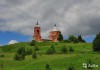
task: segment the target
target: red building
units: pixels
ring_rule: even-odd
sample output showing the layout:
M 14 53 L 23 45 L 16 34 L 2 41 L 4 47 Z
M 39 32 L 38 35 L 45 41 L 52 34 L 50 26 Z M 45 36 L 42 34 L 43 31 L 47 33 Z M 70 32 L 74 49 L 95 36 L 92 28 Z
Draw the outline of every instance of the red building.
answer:
M 39 25 L 38 24 L 38 20 L 37 23 L 35 27 L 34 28 L 34 40 L 40 42 L 42 41 L 41 34 L 41 29 Z
M 58 42 L 58 40 L 60 32 L 57 28 L 56 25 L 55 25 L 53 29 L 52 28 L 52 32 L 51 30 L 50 33 L 49 37 L 52 42 Z

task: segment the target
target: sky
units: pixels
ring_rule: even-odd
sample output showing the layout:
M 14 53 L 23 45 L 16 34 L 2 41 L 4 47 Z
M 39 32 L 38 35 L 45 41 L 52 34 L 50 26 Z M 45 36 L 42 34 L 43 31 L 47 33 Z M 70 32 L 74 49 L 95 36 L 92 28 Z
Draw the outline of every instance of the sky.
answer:
M 92 42 L 96 34 L 100 32 L 100 0 L 0 0 L 0 45 L 9 44 L 10 41 L 19 42 L 29 41 L 32 40 L 33 34 L 33 29 L 37 22 L 37 19 L 41 28 L 42 33 L 41 31 L 42 38 L 48 38 L 49 33 L 52 29 L 54 26 L 56 24 L 58 28 L 62 33 L 64 37 L 68 36 L 69 35 L 76 35 L 74 36 L 82 35 L 83 38 L 88 42 Z

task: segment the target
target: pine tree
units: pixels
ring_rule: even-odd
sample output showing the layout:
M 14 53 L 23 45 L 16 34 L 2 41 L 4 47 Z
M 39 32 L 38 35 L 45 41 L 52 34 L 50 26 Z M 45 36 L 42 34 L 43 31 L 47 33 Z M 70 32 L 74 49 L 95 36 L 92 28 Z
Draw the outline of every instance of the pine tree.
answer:
M 59 36 L 58 41 L 62 41 L 63 40 L 63 36 L 60 32 Z
M 95 51 L 99 51 L 100 53 L 100 31 L 99 34 L 97 34 L 93 42 L 93 50 Z

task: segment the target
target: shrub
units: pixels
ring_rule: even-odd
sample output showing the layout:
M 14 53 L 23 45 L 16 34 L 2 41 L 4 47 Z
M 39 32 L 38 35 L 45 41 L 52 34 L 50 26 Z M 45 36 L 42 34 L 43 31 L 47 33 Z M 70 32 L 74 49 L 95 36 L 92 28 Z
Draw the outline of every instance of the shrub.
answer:
M 25 47 L 20 47 L 17 51 L 18 54 L 25 56 L 26 52 L 25 54 Z
M 100 53 L 100 31 L 99 34 L 97 34 L 93 42 L 93 50 L 95 51 L 99 51 Z
M 21 54 L 16 53 L 14 57 L 15 60 L 24 60 L 25 58 L 25 56 Z
M 75 70 L 72 64 L 71 66 L 69 66 L 67 70 Z
M 64 45 L 61 49 L 62 54 L 63 53 L 67 53 L 67 49 Z
M 50 67 L 50 66 L 51 65 L 47 64 L 46 63 L 45 70 L 51 70 Z
M 50 47 L 46 52 L 46 54 L 54 54 L 54 52 Z
M 69 47 L 69 52 L 74 52 L 74 49 L 71 47 Z
M 30 46 L 35 46 L 35 41 L 33 39 L 30 44 Z
M 32 55 L 33 60 L 34 59 L 37 59 L 37 53 L 35 51 Z
M 1 53 L 0 57 L 4 57 L 3 53 L 2 55 Z
M 51 45 L 51 50 L 52 48 L 53 52 L 56 52 L 55 49 L 54 45 Z
M 38 51 L 39 50 L 38 46 L 34 46 L 34 51 Z
M 27 48 L 25 51 L 26 55 L 31 55 L 33 52 L 34 51 L 30 48 Z

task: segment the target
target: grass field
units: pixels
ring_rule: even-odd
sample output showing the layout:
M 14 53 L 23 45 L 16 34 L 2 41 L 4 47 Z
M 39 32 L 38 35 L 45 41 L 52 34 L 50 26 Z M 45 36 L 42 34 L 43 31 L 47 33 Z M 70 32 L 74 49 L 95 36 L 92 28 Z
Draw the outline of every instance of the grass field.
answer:
M 92 49 L 92 44 L 90 43 L 79 43 L 75 44 L 71 43 L 56 43 L 48 42 L 40 43 L 36 43 L 37 47 L 38 45 L 39 50 L 37 52 L 37 57 L 38 55 L 37 59 L 32 59 L 32 55 L 29 55 L 25 56 L 25 59 L 21 61 L 17 61 L 13 59 L 14 56 L 18 48 L 24 46 L 25 48 L 29 48 L 34 49 L 34 46 L 29 46 L 29 43 L 27 42 L 23 43 L 21 43 L 10 45 L 5 46 L 1 47 L 0 48 L 0 54 L 4 54 L 4 57 L 0 57 L 0 64 L 1 68 L 0 69 L 3 70 L 45 70 L 45 65 L 48 64 L 50 65 L 51 70 L 68 70 L 68 68 L 71 64 L 72 65 L 74 66 L 75 70 L 88 70 L 82 67 L 84 66 L 81 64 L 86 63 L 87 63 L 87 60 L 90 59 L 92 60 L 93 64 L 95 64 L 99 66 L 99 67 L 94 67 L 93 70 L 100 70 L 100 57 L 100 53 L 96 52 L 93 52 Z M 61 51 L 60 51 L 62 47 L 63 46 L 65 45 L 68 50 L 69 47 L 73 47 L 75 51 L 72 53 L 69 52 L 65 54 L 61 54 Z M 56 54 L 49 55 L 45 54 L 47 49 L 50 48 L 51 45 L 55 45 L 54 46 L 56 50 Z

